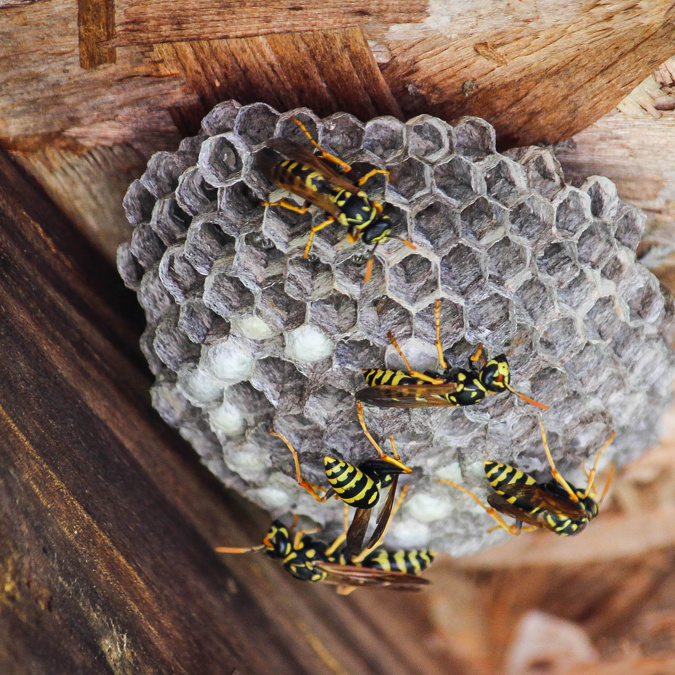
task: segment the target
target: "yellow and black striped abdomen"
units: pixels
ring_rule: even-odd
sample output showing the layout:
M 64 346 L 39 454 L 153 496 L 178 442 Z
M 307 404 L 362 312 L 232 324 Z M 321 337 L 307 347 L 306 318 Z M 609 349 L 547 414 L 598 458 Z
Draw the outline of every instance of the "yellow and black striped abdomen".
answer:
M 487 460 L 483 462 L 486 476 L 494 491 L 503 496 L 513 505 L 517 499 L 509 494 L 514 490 L 513 486 L 524 485 L 533 485 L 537 483 L 534 478 L 510 465 Z
M 350 463 L 327 456 L 324 456 L 324 463 L 327 478 L 332 488 L 339 497 L 348 504 L 356 508 L 369 509 L 375 506 L 379 498 L 379 484 L 359 469 Z
M 294 160 L 285 160 L 274 165 L 270 172 L 270 178 L 275 184 L 296 194 L 305 195 L 310 199 L 308 192 L 319 192 L 327 196 L 331 201 L 336 202 L 338 197 L 344 191 L 330 182 L 318 171 L 312 167 Z
M 364 378 L 369 386 L 380 386 L 384 385 L 391 386 L 397 386 L 422 384 L 424 383 L 416 378 L 410 376 L 404 371 L 399 370 L 371 369 L 363 369 Z
M 378 550 L 365 558 L 359 565 L 367 568 L 398 572 L 419 575 L 433 562 L 436 552 L 422 549 L 416 549 L 406 550 L 400 549 L 395 551 Z

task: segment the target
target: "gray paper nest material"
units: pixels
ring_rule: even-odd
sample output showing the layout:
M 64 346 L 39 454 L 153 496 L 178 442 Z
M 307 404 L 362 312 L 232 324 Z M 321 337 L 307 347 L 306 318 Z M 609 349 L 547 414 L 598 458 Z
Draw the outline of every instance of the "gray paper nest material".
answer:
M 353 393 L 364 384 L 361 368 L 401 364 L 386 335 L 391 330 L 416 369 L 435 368 L 434 300 L 442 297 L 442 338 L 449 360 L 464 367 L 475 344 L 482 340 L 489 355 L 507 353 L 515 387 L 552 407 L 544 416 L 554 456 L 571 480 L 583 483 L 579 463 L 593 456 L 614 428 L 618 436 L 606 456 L 621 465 L 657 442 L 659 422 L 670 401 L 674 373 L 672 300 L 634 255 L 646 221 L 642 212 L 618 199 L 615 186 L 605 177 L 591 177 L 579 188 L 566 185 L 558 162 L 549 150 L 533 147 L 497 154 L 493 127 L 480 118 L 463 118 L 451 124 L 424 115 L 404 123 L 386 116 L 364 124 L 342 112 L 320 120 L 307 108 L 280 114 L 265 104 L 241 106 L 231 101 L 218 105 L 203 121 L 199 136 L 185 139 L 176 153 L 155 153 L 144 175 L 130 186 L 124 202 L 133 230 L 131 241 L 118 249 L 118 266 L 126 285 L 135 290 L 149 322 L 141 344 L 156 379 L 152 394 L 156 410 L 190 442 L 216 476 L 276 515 L 293 510 L 323 524 L 342 523 L 342 503 L 320 504 L 296 485 L 290 453 L 267 432 L 270 426 L 287 436 L 300 453 L 305 477 L 325 485 L 322 457 L 327 453 L 355 462 L 374 455 L 357 422 Z M 462 480 L 485 495 L 482 459 L 492 458 L 544 476 L 547 467 L 539 433 L 537 409 L 503 393 L 469 409 L 365 410 L 369 429 L 382 442 L 392 433 L 403 460 L 414 469 L 411 494 L 392 525 L 389 543 L 409 547 L 427 545 L 456 554 L 474 551 L 501 539 L 484 531 L 493 523 L 469 498 L 436 479 Z M 345 228 L 335 224 L 317 234 L 310 260 L 301 259 L 310 226 L 326 216 L 314 207 L 305 215 L 260 206 L 273 189 L 255 169 L 256 155 L 274 135 L 307 143 L 290 115 L 301 117 L 319 142 L 344 160 L 389 169 L 392 179 L 368 182 L 371 197 L 387 200 L 397 232 L 417 244 L 416 252 L 393 240 L 379 246 L 372 280 L 364 285 L 363 245 L 346 243 Z

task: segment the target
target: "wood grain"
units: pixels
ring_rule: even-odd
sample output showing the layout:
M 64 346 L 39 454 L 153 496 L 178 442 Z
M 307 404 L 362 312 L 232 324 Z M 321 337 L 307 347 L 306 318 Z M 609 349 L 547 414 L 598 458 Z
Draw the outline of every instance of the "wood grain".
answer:
M 80 62 L 81 68 L 89 70 L 94 69 L 102 65 L 116 63 L 116 48 L 103 45 L 101 43 L 112 38 L 114 34 L 115 9 L 113 0 L 78 0 L 78 17 Z
M 116 46 L 123 46 L 194 40 L 247 37 L 276 33 L 299 32 L 349 28 L 374 22 L 385 25 L 423 22 L 428 12 L 427 3 L 420 0 L 347 0 L 317 3 L 312 0 L 180 0 L 117 0 L 116 36 L 109 44 Z

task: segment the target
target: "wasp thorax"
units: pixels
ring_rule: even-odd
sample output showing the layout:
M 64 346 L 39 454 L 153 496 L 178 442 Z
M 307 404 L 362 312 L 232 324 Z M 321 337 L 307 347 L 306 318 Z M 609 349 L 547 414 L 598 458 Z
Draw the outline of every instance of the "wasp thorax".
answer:
M 344 112 L 321 119 L 306 107 L 283 114 L 264 104 L 241 105 L 232 101 L 217 105 L 204 119 L 199 136 L 184 140 L 176 152 L 155 154 L 142 177 L 131 184 L 123 203 L 134 233 L 118 252 L 118 267 L 126 285 L 135 290 L 148 322 L 140 344 L 155 379 L 151 401 L 162 417 L 193 445 L 205 463 L 223 482 L 276 515 L 292 510 L 338 529 L 343 521 L 343 503 L 333 499 L 320 503 L 298 487 L 292 462 L 269 429 L 275 429 L 295 445 L 308 479 L 328 489 L 322 458 L 327 454 L 356 466 L 375 455 L 356 419 L 354 395 L 366 385 L 363 371 L 403 367 L 388 335 L 393 334 L 415 370 L 436 376 L 440 360 L 436 347 L 435 300 L 440 298 L 440 337 L 449 363 L 468 371 L 465 390 L 446 394 L 464 405 L 443 409 L 365 409 L 366 424 L 380 445 L 393 433 L 402 461 L 415 470 L 408 479 L 412 490 L 435 498 L 453 518 L 428 517 L 404 504 L 389 530 L 397 546 L 471 551 L 499 539 L 479 528 L 467 496 L 435 483 L 449 466 L 472 487 L 485 486 L 485 476 L 471 467 L 489 457 L 539 474 L 548 471 L 533 407 L 509 393 L 489 388 L 500 376 L 517 391 L 551 407 L 542 414 L 561 473 L 594 455 L 613 427 L 617 433 L 612 458 L 619 466 L 656 443 L 660 420 L 670 401 L 674 373 L 672 300 L 634 254 L 647 216 L 618 197 L 612 182 L 593 176 L 578 187 L 567 184 L 555 155 L 540 146 L 497 153 L 495 131 L 486 121 L 470 116 L 449 123 L 426 114 L 404 122 L 385 116 L 364 123 Z M 275 138 L 303 146 L 310 155 L 318 152 L 290 116 L 303 121 L 315 142 L 355 170 L 334 169 L 354 197 L 354 206 L 325 207 L 277 187 L 260 169 L 259 157 L 290 159 L 279 149 L 263 154 Z M 510 367 L 477 384 L 467 358 L 482 341 L 487 360 L 504 352 Z M 349 231 L 375 249 L 370 281 L 355 258 L 365 247 L 348 239 Z M 329 209 L 338 214 L 361 215 L 360 228 L 336 222 Z M 331 221 L 315 233 L 308 259 L 303 257 L 312 227 Z M 360 185 L 358 178 L 373 170 L 388 172 Z M 296 210 L 261 203 L 286 199 Z M 376 201 L 391 218 L 372 215 Z M 307 171 L 307 191 L 320 186 Z M 414 242 L 414 251 L 388 234 Z M 357 194 L 366 193 L 370 210 Z

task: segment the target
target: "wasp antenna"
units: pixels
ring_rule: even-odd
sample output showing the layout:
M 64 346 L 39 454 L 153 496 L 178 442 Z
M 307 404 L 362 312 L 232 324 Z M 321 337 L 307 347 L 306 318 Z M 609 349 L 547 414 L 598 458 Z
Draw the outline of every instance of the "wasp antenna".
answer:
M 245 548 L 233 547 L 217 547 L 213 550 L 220 553 L 233 553 L 237 554 L 244 553 L 253 552 L 262 550 L 266 548 L 265 544 L 254 547 Z
M 506 388 L 512 393 L 524 401 L 537 407 L 543 410 L 548 410 L 550 407 L 547 405 L 536 401 L 513 389 L 510 385 L 505 383 Z

